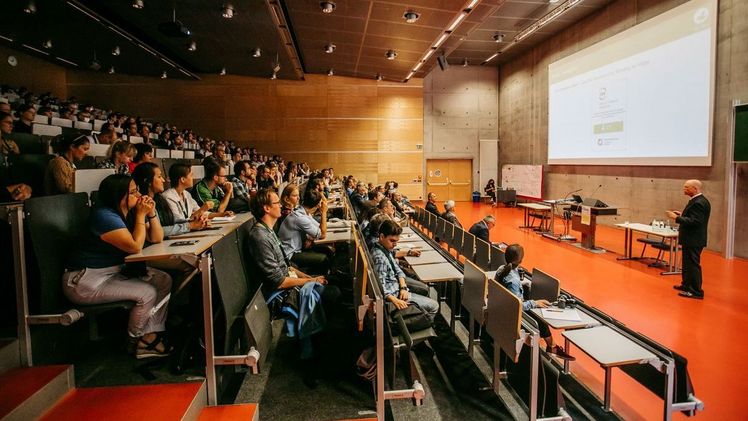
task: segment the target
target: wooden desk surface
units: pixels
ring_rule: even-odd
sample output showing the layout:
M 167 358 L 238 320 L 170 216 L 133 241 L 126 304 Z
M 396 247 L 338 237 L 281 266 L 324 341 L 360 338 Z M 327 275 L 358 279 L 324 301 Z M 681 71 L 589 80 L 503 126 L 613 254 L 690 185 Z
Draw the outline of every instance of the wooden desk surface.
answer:
M 192 231 L 178 235 L 170 236 L 168 240 L 176 239 L 180 239 L 199 238 L 209 236 L 217 236 L 222 237 L 229 234 L 238 228 L 241 224 L 228 223 L 217 225 L 211 228 L 218 228 L 216 229 L 211 229 L 196 231 Z
M 629 229 L 638 232 L 659 236 L 665 238 L 674 238 L 678 237 L 678 230 L 657 230 L 653 229 L 651 225 L 647 224 L 639 223 L 619 223 L 614 225 L 621 228 Z
M 551 207 L 550 206 L 537 203 L 531 203 L 521 203 L 517 204 L 517 206 L 526 208 L 534 210 L 546 211 L 550 211 Z
M 422 282 L 431 282 L 450 281 L 460 279 L 462 278 L 463 274 L 450 263 L 438 263 L 413 266 L 413 270 Z
M 324 239 L 316 240 L 313 242 L 316 244 L 327 244 L 336 242 L 347 241 L 353 241 L 352 233 L 350 228 L 336 228 L 332 229 L 328 228 L 326 235 Z
M 581 321 L 574 321 L 545 318 L 542 315 L 540 308 L 534 308 L 530 310 L 540 318 L 547 322 L 552 328 L 561 330 L 572 329 L 587 328 L 599 326 L 601 323 L 580 309 L 577 309 L 577 312 L 580 316 Z
M 398 243 L 395 249 L 402 249 L 419 248 L 423 251 L 430 250 L 434 250 L 434 248 L 428 243 L 424 241 L 414 241 L 410 242 Z
M 405 259 L 411 266 L 429 264 L 442 263 L 446 263 L 447 261 L 438 251 L 434 250 L 430 250 L 426 251 L 423 251 L 420 256 L 406 256 Z
M 418 235 L 414 233 L 407 234 L 405 233 L 400 235 L 399 243 L 400 242 L 408 242 L 423 241 L 423 238 Z
M 253 218 L 252 214 L 248 212 L 236 214 L 232 220 L 228 221 L 211 221 L 211 225 L 232 224 L 241 224 L 248 221 Z
M 606 326 L 592 327 L 594 328 L 584 329 L 570 330 L 562 332 L 562 335 L 567 338 L 577 347 L 596 361 L 603 367 L 612 367 L 649 361 L 657 359 L 655 355 L 621 334 Z
M 221 236 L 206 236 L 206 237 L 187 239 L 174 239 L 166 240 L 160 243 L 150 245 L 142 250 L 141 253 L 129 255 L 125 259 L 126 262 L 148 261 L 157 260 L 163 260 L 182 255 L 199 255 L 209 249 L 214 244 L 222 238 Z M 183 246 L 171 246 L 171 244 L 181 241 L 194 241 L 195 244 Z

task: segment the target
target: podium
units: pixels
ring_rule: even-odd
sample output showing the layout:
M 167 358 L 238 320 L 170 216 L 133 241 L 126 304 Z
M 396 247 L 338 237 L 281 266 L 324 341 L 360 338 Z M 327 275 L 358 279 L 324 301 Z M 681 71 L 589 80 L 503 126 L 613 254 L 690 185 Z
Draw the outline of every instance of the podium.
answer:
M 594 206 L 590 207 L 590 224 L 583 224 L 581 220 L 582 205 L 576 204 L 570 206 L 569 209 L 573 212 L 572 219 L 572 227 L 575 231 L 579 231 L 582 236 L 580 247 L 595 252 L 603 252 L 604 250 L 596 247 L 595 244 L 596 218 L 599 216 L 606 216 L 617 215 L 617 208 L 611 207 L 604 207 Z

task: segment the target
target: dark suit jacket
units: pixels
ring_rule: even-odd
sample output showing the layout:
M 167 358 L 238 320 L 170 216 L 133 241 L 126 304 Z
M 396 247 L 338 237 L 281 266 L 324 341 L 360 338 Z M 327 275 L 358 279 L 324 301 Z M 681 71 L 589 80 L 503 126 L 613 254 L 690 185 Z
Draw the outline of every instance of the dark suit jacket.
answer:
M 711 208 L 709 201 L 703 195 L 699 195 L 690 199 L 680 216 L 675 219 L 679 226 L 679 243 L 685 247 L 705 247 L 707 243 L 707 229 Z
M 462 227 L 460 223 L 455 214 L 456 213 L 446 211 L 440 215 L 442 218 L 453 224 L 458 227 Z
M 438 216 L 440 215 L 439 211 L 435 203 L 427 202 L 426 206 L 426 210 L 431 213 Z
M 477 238 L 481 239 L 489 243 L 489 231 L 485 223 L 481 220 L 471 226 L 469 233 L 473 234 Z

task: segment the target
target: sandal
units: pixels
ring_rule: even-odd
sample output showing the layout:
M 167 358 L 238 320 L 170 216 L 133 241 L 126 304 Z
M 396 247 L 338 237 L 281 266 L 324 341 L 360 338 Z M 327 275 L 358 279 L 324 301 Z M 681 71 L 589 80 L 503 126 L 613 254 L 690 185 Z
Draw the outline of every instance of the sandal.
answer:
M 157 332 L 156 337 L 152 342 L 148 342 L 141 337 L 137 345 L 137 349 L 135 353 L 136 358 L 140 359 L 158 357 L 165 357 L 171 354 L 172 348 L 167 344 L 165 336 L 161 332 Z M 161 350 L 158 349 L 161 344 Z

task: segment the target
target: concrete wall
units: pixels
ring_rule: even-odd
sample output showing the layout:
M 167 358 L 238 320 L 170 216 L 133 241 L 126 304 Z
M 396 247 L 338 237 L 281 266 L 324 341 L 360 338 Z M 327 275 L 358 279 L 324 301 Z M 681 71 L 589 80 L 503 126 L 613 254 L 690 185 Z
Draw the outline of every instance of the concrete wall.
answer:
M 424 159 L 449 159 L 453 158 L 473 159 L 473 190 L 481 191 L 479 171 L 480 165 L 479 152 L 481 139 L 498 139 L 498 74 L 495 68 L 476 66 L 451 66 L 445 72 L 436 67 L 424 80 L 423 105 Z
M 37 93 L 51 92 L 56 96 L 62 98 L 67 98 L 66 74 L 66 69 L 22 52 L 8 48 L 4 46 L 0 46 L 0 83 L 8 85 L 16 88 L 24 86 L 32 92 Z M 7 60 L 10 55 L 15 56 L 18 62 L 17 66 L 13 67 L 9 65 Z
M 709 248 L 719 251 L 725 249 L 726 199 L 725 185 L 727 152 L 731 129 L 729 124 L 734 99 L 748 100 L 748 2 L 741 0 L 720 0 L 717 54 L 716 89 L 713 141 L 713 166 L 707 167 L 561 166 L 546 167 L 544 196 L 552 198 L 561 197 L 571 190 L 583 188 L 588 195 L 601 185 L 596 196 L 620 209 L 618 218 L 603 218 L 605 224 L 628 220 L 647 222 L 654 218 L 664 219 L 664 209 L 681 209 L 687 201 L 681 190 L 683 180 L 697 177 L 704 182 L 706 195 L 713 205 L 709 229 Z M 500 67 L 499 134 L 501 140 L 500 163 L 545 164 L 547 160 L 548 114 L 548 64 L 567 56 L 681 4 L 684 0 L 618 0 L 511 62 Z M 736 233 L 736 248 L 744 256 L 748 255 L 748 227 Z M 748 200 L 739 200 L 737 213 L 739 222 L 748 212 Z

